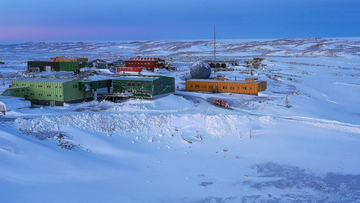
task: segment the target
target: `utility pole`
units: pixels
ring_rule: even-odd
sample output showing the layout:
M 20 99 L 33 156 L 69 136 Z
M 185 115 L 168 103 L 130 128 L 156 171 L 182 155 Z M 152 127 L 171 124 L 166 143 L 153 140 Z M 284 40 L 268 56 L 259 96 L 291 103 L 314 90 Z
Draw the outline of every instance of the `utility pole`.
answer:
M 286 96 L 286 102 L 285 100 L 286 106 L 287 107 L 289 108 L 290 98 L 289 100 L 289 95 Z

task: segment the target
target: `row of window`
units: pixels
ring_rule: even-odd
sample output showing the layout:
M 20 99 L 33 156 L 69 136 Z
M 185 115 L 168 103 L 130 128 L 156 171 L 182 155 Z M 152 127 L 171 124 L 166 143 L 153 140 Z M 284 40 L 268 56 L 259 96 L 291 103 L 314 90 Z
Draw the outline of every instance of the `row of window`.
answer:
M 51 88 L 51 85 L 46 85 L 46 88 Z M 31 87 L 35 87 L 35 85 L 33 84 L 28 85 Z M 44 86 L 42 85 L 38 85 L 38 87 L 42 88 Z M 15 86 L 19 86 L 19 84 L 15 84 L 17 85 L 13 85 Z M 26 86 L 26 84 L 22 84 L 22 86 Z M 59 88 L 62 88 L 62 86 L 59 86 Z M 56 89 L 58 86 L 55 86 Z M 76 86 L 77 88 L 77 85 Z
M 150 65 L 150 63 L 142 63 L 136 62 L 138 63 L 134 62 L 129 62 L 130 65 Z
M 130 92 L 135 93 L 137 93 L 142 94 L 140 93 L 146 94 L 150 94 L 151 92 L 152 91 L 142 90 L 135 90 L 137 89 L 133 90 L 130 89 L 126 91 Z M 115 88 L 113 92 L 116 93 L 114 92 L 121 93 L 121 90 L 119 89 L 115 90 Z
M 129 58 L 132 60 L 156 60 L 159 58 Z
M 34 93 L 30 93 L 31 97 L 32 96 L 36 95 Z M 41 93 L 37 95 L 42 96 L 44 95 Z M 48 97 L 51 97 L 51 94 L 47 94 Z M 55 95 L 57 98 L 58 96 L 59 95 Z M 61 95 L 58 97 L 62 97 L 62 95 Z
M 141 82 L 136 82 L 138 83 L 134 82 L 128 82 L 127 85 L 129 87 L 131 86 L 135 87 L 136 86 L 141 87 Z
M 235 90 L 235 87 L 234 86 L 230 86 L 230 90 Z M 195 88 L 200 88 L 200 85 L 195 85 Z M 222 90 L 223 89 L 227 89 L 228 86 L 223 86 Z M 247 90 L 247 87 L 242 87 L 242 90 Z M 206 88 L 207 86 L 206 85 L 202 85 L 202 88 Z M 209 85 L 209 88 L 212 89 L 213 89 L 213 86 Z M 240 90 L 240 87 L 237 87 L 237 90 Z M 252 90 L 252 87 L 248 88 L 251 90 Z M 190 86 L 193 87 L 193 85 Z

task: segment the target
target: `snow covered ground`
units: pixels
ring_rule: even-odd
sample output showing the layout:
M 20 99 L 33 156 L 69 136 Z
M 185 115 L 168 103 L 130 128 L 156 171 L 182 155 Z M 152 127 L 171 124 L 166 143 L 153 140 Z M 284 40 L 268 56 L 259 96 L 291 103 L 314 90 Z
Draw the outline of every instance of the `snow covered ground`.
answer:
M 180 72 L 161 70 L 158 74 L 176 77 L 177 92 L 154 100 L 129 99 L 119 103 L 105 101 L 74 104 L 67 104 L 63 107 L 50 107 L 30 108 L 30 103 L 17 98 L 0 98 L 8 107 L 7 116 L 0 116 L 0 202 L 213 202 L 360 202 L 360 107 L 360 39 L 355 38 L 331 39 L 311 39 L 241 40 L 219 40 L 217 49 L 219 57 L 240 60 L 241 65 L 232 67 L 235 71 L 217 72 L 231 79 L 243 79 L 250 76 L 250 70 L 242 66 L 244 61 L 256 57 L 265 57 L 266 68 L 255 70 L 259 79 L 267 81 L 268 89 L 257 96 L 230 94 L 210 94 L 184 91 L 184 79 L 189 73 L 189 67 L 195 60 L 212 57 L 212 45 L 210 40 L 189 41 L 166 41 L 87 43 L 29 43 L 0 45 L 0 61 L 5 62 L 0 68 L 1 74 L 5 75 L 5 87 L 0 86 L 0 93 L 10 84 L 12 78 L 26 77 L 26 60 L 45 60 L 58 55 L 106 59 L 110 61 L 137 55 L 161 56 L 179 67 Z M 216 98 L 221 98 L 230 104 L 231 109 L 220 108 L 212 103 Z M 285 99 L 288 94 L 290 99 L 290 107 L 286 107 Z

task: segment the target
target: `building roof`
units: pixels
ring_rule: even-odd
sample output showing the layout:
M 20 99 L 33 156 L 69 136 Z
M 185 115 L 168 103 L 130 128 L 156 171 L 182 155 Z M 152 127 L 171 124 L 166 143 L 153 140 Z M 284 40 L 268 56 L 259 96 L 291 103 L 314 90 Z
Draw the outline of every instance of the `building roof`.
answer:
M 160 77 L 154 76 L 155 77 L 150 77 L 134 75 L 135 76 L 123 76 L 115 77 L 97 76 L 91 76 L 87 79 L 83 79 L 79 81 L 82 82 L 92 82 L 96 81 L 113 80 L 135 80 L 148 81 L 152 81 L 157 79 Z
M 254 83 L 256 84 L 261 82 L 263 81 L 252 81 L 238 80 L 234 81 L 236 80 L 219 80 L 203 79 L 190 79 L 186 81 L 202 82 L 212 82 L 216 83 L 214 82 L 219 83 Z
M 153 81 L 157 79 L 159 79 L 159 77 L 147 77 L 131 76 L 121 76 L 119 77 L 113 78 L 113 80 L 134 80 L 149 81 Z
M 161 59 L 156 57 L 143 57 L 137 56 L 139 57 L 130 58 L 125 61 L 165 61 Z
M 100 59 L 96 59 L 89 62 L 90 63 L 108 63 L 105 61 Z
M 35 78 L 23 78 L 12 80 L 15 81 L 24 81 L 41 82 L 45 82 L 62 83 L 69 82 L 77 79 L 71 78 L 47 78 L 37 77 Z

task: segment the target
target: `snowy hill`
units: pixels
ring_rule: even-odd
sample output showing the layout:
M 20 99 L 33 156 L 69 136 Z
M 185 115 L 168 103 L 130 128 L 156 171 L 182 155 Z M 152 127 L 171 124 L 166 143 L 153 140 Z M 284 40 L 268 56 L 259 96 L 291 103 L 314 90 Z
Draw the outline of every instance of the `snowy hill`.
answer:
M 29 102 L 16 98 L 0 98 L 10 109 L 6 116 L 0 116 L 0 202 L 232 202 L 360 202 L 360 196 L 360 147 L 360 110 L 357 106 L 360 102 L 360 40 L 355 38 L 332 39 L 310 38 L 306 39 L 248 40 L 218 40 L 217 53 L 219 58 L 240 60 L 240 66 L 232 66 L 234 71 L 216 72 L 230 79 L 244 79 L 250 76 L 250 70 L 244 67 L 244 61 L 256 57 L 264 57 L 265 69 L 255 69 L 258 79 L 267 81 L 267 90 L 256 96 L 223 93 L 215 94 L 184 91 L 184 77 L 189 74 L 189 66 L 198 59 L 211 59 L 213 46 L 211 40 L 185 41 L 162 41 L 91 43 L 32 43 L 0 45 L 1 74 L 6 78 L 4 85 L 8 86 L 13 78 L 26 76 L 26 60 L 46 60 L 54 56 L 98 58 L 111 61 L 136 55 L 159 56 L 172 62 L 180 70 L 171 72 L 164 70 L 156 73 L 176 78 L 176 86 L 180 86 L 175 94 L 152 100 L 129 99 L 117 104 L 110 101 L 67 104 L 63 107 L 50 107 L 30 108 Z M 212 104 L 217 97 L 229 102 L 231 109 L 221 108 Z M 288 94 L 290 99 L 289 107 L 284 103 Z M 7 88 L 0 86 L 0 92 Z

